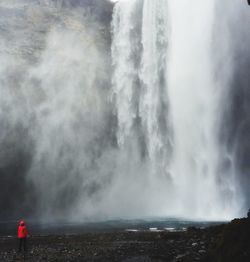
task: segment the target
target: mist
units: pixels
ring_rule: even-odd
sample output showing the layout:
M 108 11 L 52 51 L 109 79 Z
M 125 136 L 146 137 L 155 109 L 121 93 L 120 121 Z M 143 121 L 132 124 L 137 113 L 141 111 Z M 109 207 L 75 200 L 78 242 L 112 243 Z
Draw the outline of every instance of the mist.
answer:
M 0 69 L 0 182 L 2 189 L 0 193 L 0 220 L 28 217 L 45 221 L 63 220 L 68 221 L 93 221 L 120 218 L 175 217 L 208 220 L 225 220 L 244 214 L 250 203 L 250 180 L 249 151 L 250 147 L 249 88 L 250 39 L 248 28 L 250 20 L 249 9 L 245 1 L 216 1 L 180 0 L 174 1 L 160 0 L 156 3 L 149 0 L 119 1 L 115 4 L 105 0 L 51 1 L 37 1 L 33 0 L 11 1 L 0 2 L 1 63 Z
M 94 194 L 104 183 L 100 180 L 105 180 L 105 170 L 97 182 L 95 175 L 99 168 L 96 161 L 101 157 L 105 147 L 113 143 L 109 125 L 112 120 L 111 108 L 108 104 L 107 94 L 110 81 L 109 48 L 110 39 L 108 29 L 96 19 L 87 8 L 74 9 L 70 8 L 60 9 L 47 3 L 38 5 L 34 0 L 28 8 L 25 1 L 11 4 L 7 2 L 2 4 L 2 30 L 6 35 L 2 44 L 1 61 L 1 179 L 8 187 L 1 194 L 1 206 L 5 207 L 3 214 L 7 216 L 11 214 L 33 212 L 42 213 L 45 218 L 48 213 L 55 218 L 60 210 L 60 216 L 68 215 L 80 196 Z M 3 197 L 8 194 L 7 200 Z

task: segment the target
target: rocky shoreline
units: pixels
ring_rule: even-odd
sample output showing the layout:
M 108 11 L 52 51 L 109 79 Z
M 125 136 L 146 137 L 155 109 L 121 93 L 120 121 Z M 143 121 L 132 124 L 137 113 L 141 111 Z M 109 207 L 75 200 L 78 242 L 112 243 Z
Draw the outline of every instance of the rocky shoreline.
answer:
M 122 231 L 103 233 L 87 233 L 76 235 L 50 235 L 42 236 L 38 235 L 30 237 L 28 241 L 28 250 L 25 254 L 17 252 L 17 239 L 13 237 L 0 237 L 0 261 L 81 261 L 146 261 L 208 261 L 229 262 L 250 261 L 250 218 L 244 218 L 242 219 L 236 219 L 229 223 L 202 229 L 193 227 L 181 232 L 153 231 Z

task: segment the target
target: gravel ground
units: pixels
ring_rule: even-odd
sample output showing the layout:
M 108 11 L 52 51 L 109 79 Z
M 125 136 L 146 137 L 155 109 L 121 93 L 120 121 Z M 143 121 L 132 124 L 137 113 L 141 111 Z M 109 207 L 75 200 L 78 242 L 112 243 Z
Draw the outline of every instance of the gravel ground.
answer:
M 18 240 L 13 237 L 0 237 L 0 244 L 1 248 L 0 255 L 0 261 L 90 261 L 170 261 L 206 261 L 207 248 L 210 242 L 205 236 L 204 231 L 192 229 L 185 232 L 126 232 L 102 233 L 60 236 L 51 235 L 45 236 L 33 236 L 28 239 L 28 250 L 26 254 L 17 252 Z
M 116 230 L 107 232 L 83 233 L 67 235 L 60 235 L 56 234 L 50 235 L 34 235 L 28 238 L 28 249 L 25 254 L 17 252 L 18 244 L 16 237 L 8 236 L 0 236 L 0 261 L 32 261 L 36 262 L 43 261 L 112 261 L 132 262 L 152 261 L 191 262 L 199 261 L 208 262 L 250 262 L 250 213 L 249 211 L 248 218 L 236 219 L 227 224 L 215 225 L 205 228 L 200 228 L 190 227 L 185 231 L 174 232 L 168 231 L 146 230 L 136 231 Z

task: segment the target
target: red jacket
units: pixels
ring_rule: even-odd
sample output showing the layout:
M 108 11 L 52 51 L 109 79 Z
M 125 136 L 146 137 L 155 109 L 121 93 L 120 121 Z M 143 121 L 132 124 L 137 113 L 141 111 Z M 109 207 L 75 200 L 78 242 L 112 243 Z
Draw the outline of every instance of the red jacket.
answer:
M 21 221 L 18 228 L 18 238 L 26 238 L 28 235 L 27 229 L 25 225 L 24 221 Z

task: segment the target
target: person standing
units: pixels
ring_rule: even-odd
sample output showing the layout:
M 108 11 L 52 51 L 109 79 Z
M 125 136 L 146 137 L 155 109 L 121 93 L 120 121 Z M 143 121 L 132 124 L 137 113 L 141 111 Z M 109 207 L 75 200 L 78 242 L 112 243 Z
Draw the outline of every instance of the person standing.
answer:
M 20 221 L 18 228 L 18 232 L 19 246 L 19 252 L 21 252 L 23 247 L 24 252 L 26 252 L 26 243 L 28 234 L 26 226 L 24 221 L 22 221 L 24 220 Z

